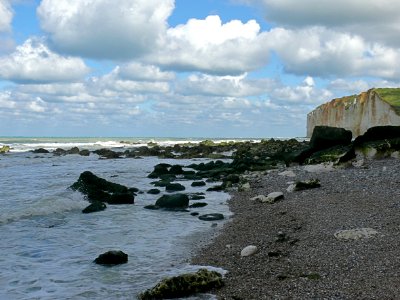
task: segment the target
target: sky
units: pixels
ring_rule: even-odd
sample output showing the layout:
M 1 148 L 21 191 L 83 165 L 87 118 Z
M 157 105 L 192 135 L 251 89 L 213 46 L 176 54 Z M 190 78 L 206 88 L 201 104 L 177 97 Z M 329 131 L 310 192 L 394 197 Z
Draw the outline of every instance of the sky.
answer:
M 0 0 L 0 136 L 184 137 L 239 138 L 300 137 L 306 136 L 306 115 L 319 105 L 334 98 L 359 93 L 374 87 L 400 87 L 400 1 L 394 0 L 117 0 Z

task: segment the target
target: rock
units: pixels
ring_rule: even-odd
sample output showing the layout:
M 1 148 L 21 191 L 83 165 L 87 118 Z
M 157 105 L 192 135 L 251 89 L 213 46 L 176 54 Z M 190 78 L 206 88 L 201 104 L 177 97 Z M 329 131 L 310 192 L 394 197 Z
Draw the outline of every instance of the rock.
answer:
M 80 151 L 78 147 L 72 147 L 71 149 L 67 151 L 67 154 L 79 154 Z
M 296 185 L 297 184 L 293 183 L 291 184 L 290 184 L 286 190 L 287 192 L 291 193 L 295 191 L 296 189 Z
M 96 264 L 107 265 L 114 265 L 123 264 L 128 262 L 128 255 L 121 251 L 112 250 L 104 253 L 98 256 L 94 261 Z
M 151 189 L 146 192 L 149 194 L 159 194 L 161 191 L 158 189 Z
M 259 195 L 251 198 L 249 199 L 253 201 L 264 202 L 267 198 L 267 196 L 263 195 Z
M 273 192 L 269 194 L 268 194 L 265 200 L 264 198 L 261 202 L 265 203 L 269 203 L 271 204 L 284 198 L 284 194 L 281 192 Z
M 217 185 L 212 187 L 211 187 L 206 190 L 209 191 L 215 191 L 219 192 L 224 190 L 224 186 L 222 185 Z
M 168 167 L 169 168 L 172 166 L 169 164 L 161 163 L 154 166 L 153 172 L 148 175 L 148 178 L 158 178 L 162 175 L 166 174 L 170 174 L 169 173 Z
M 80 151 L 79 154 L 79 155 L 84 156 L 90 156 L 90 151 L 86 149 L 84 149 Z
M 49 153 L 49 151 L 43 148 L 39 148 L 37 149 L 36 149 L 30 152 L 32 152 L 38 154 L 44 154 Z
M 352 132 L 343 128 L 339 128 L 326 126 L 316 126 L 313 131 L 310 141 L 310 147 L 316 151 L 329 148 L 340 145 L 347 145 L 351 143 L 352 137 Z
M 203 181 L 196 181 L 192 182 L 191 186 L 194 187 L 199 187 L 204 186 L 207 184 Z
M 203 293 L 215 288 L 219 288 L 223 286 L 222 274 L 214 271 L 210 271 L 206 269 L 201 269 L 195 273 L 191 273 L 165 279 L 152 288 L 139 295 L 139 299 L 143 300 L 158 299 L 164 299 L 188 297 L 189 296 L 196 293 Z
M 199 208 L 207 206 L 209 204 L 202 202 L 196 202 L 198 203 L 194 203 L 189 206 L 189 208 Z
M 199 216 L 199 219 L 205 221 L 213 221 L 222 220 L 224 219 L 224 215 L 219 213 L 209 213 L 211 214 L 206 214 Z
M 321 186 L 319 180 L 317 179 L 310 179 L 312 180 L 304 181 L 300 181 L 295 183 L 294 191 L 299 191 L 309 189 L 317 188 Z
M 59 156 L 66 155 L 67 151 L 61 148 L 56 148 L 53 152 L 53 154 Z
M 94 201 L 93 203 L 88 206 L 84 209 L 83 208 L 82 213 L 91 213 L 105 210 L 106 209 L 106 205 L 102 202 L 98 201 Z
M 2 145 L 4 146 L 0 147 L 0 152 L 1 154 L 6 153 L 10 151 L 10 146 L 6 145 Z
M 294 177 L 296 177 L 296 175 L 292 170 L 289 170 L 285 171 L 278 173 L 279 176 Z
M 110 182 L 93 174 L 91 171 L 86 171 L 81 173 L 79 178 L 70 188 L 73 190 L 78 191 L 84 194 L 88 200 L 92 202 L 94 201 L 107 202 L 111 204 L 134 204 L 134 193 L 124 186 L 116 183 Z
M 365 143 L 371 142 L 374 141 L 392 139 L 400 138 L 400 126 L 375 126 L 377 127 L 372 127 L 367 130 L 362 136 L 358 136 L 353 142 L 354 146 L 359 146 Z
M 379 233 L 375 230 L 371 228 L 355 228 L 357 229 L 345 230 L 341 230 L 337 231 L 334 235 L 336 239 L 343 240 L 357 240 L 366 238 L 370 238 Z
M 94 153 L 98 154 L 101 158 L 112 159 L 122 158 L 120 157 L 121 153 L 116 152 L 109 149 L 98 149 L 100 150 L 95 150 Z
M 257 246 L 251 245 L 248 246 L 243 249 L 242 248 L 241 255 L 242 257 L 246 257 L 256 254 L 258 250 Z
M 240 185 L 238 190 L 241 191 L 247 191 L 251 190 L 251 188 L 250 183 L 246 182 L 248 183 L 245 183 L 241 185 Z
M 170 192 L 181 191 L 185 190 L 185 188 L 182 184 L 176 183 L 170 183 L 166 185 L 166 188 L 165 186 L 167 192 Z
M 189 204 L 189 198 L 187 195 L 178 193 L 177 194 L 171 195 L 164 195 L 157 200 L 155 205 L 160 208 L 172 209 L 179 208 L 187 208 Z
M 191 196 L 190 194 L 190 199 L 193 200 L 201 200 L 205 199 L 205 196 L 201 195 L 192 194 Z
M 184 171 L 183 170 L 181 165 L 174 165 L 170 167 L 169 172 L 171 174 L 178 175 L 183 174 Z

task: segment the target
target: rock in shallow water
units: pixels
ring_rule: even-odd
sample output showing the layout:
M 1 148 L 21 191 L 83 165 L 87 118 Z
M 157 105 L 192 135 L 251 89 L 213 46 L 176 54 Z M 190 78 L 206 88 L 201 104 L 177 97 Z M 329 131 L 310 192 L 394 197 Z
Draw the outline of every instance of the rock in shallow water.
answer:
M 128 255 L 125 253 L 121 251 L 112 250 L 107 252 L 106 252 L 98 256 L 94 261 L 96 264 L 107 265 L 111 266 L 120 264 L 127 263 L 128 259 Z
M 224 215 L 219 213 L 209 213 L 211 214 L 206 214 L 199 216 L 199 219 L 205 221 L 213 221 L 222 220 L 224 219 Z
M 102 202 L 98 201 L 94 201 L 93 203 L 88 206 L 84 209 L 83 208 L 82 213 L 91 213 L 105 210 L 106 209 L 106 205 Z
M 186 297 L 196 293 L 203 293 L 209 291 L 210 289 L 222 287 L 223 285 L 222 275 L 219 273 L 214 271 L 210 271 L 206 269 L 200 269 L 199 271 L 165 279 L 152 288 L 139 295 L 139 299 L 143 300 L 158 299 L 166 299 Z

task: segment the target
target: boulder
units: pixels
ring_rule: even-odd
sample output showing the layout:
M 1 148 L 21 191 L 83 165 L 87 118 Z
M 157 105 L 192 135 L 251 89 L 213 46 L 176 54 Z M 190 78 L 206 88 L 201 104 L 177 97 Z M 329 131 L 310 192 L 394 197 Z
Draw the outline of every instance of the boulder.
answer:
M 134 191 L 122 185 L 116 183 L 110 182 L 104 179 L 97 176 L 90 171 L 86 171 L 81 173 L 79 179 L 75 183 L 71 185 L 70 189 L 83 193 L 89 201 L 93 202 L 95 201 L 106 202 L 110 204 L 134 204 Z
M 309 189 L 317 188 L 321 186 L 320 183 L 321 182 L 317 179 L 310 179 L 312 180 L 304 181 L 299 181 L 295 183 L 294 191 L 299 191 Z
M 171 183 L 167 184 L 165 188 L 167 192 L 170 192 L 181 191 L 185 190 L 185 188 L 182 184 L 176 183 Z
M 310 147 L 315 151 L 329 148 L 340 145 L 347 145 L 351 143 L 352 137 L 352 132 L 343 128 L 332 127 L 326 126 L 316 126 L 313 131 L 310 141 Z
M 161 192 L 159 189 L 158 189 L 151 189 L 146 192 L 149 194 L 155 194 L 153 195 L 158 194 Z
M 215 288 L 219 288 L 223 286 L 222 274 L 214 271 L 210 271 L 206 269 L 201 269 L 195 273 L 190 273 L 165 279 L 152 288 L 139 295 L 139 299 L 143 300 L 158 299 L 164 299 L 188 297 L 189 296 L 198 293 L 203 293 Z
M 56 148 L 53 152 L 53 154 L 59 156 L 66 155 L 67 151 L 61 148 Z
M 178 175 L 183 174 L 184 171 L 183 170 L 181 165 L 172 165 L 170 169 L 169 168 L 169 173 L 171 174 Z
M 261 201 L 264 203 L 271 203 L 271 204 L 276 202 L 284 198 L 284 194 L 281 192 L 273 192 L 269 194 L 268 194 L 265 200 Z
M 177 194 L 169 195 L 164 195 L 159 198 L 156 202 L 155 205 L 160 208 L 170 209 L 183 208 L 187 208 L 189 204 L 189 198 L 186 194 L 182 194 L 178 193 Z
M 94 261 L 96 264 L 107 265 L 111 266 L 114 265 L 123 264 L 128 262 L 128 255 L 121 251 L 112 250 L 107 252 L 106 252 L 98 256 Z
M 367 130 L 362 136 L 358 136 L 353 142 L 354 146 L 359 146 L 365 143 L 375 141 L 389 139 L 395 139 L 400 138 L 400 126 L 375 126 L 377 127 L 372 127 Z
M 98 154 L 101 158 L 112 159 L 120 158 L 121 153 L 116 152 L 109 149 L 98 149 L 100 150 L 95 150 L 94 153 Z
M 193 200 L 201 200 L 205 199 L 205 196 L 203 195 L 192 194 L 191 196 L 190 194 L 190 199 Z
M 84 150 L 79 151 L 79 155 L 84 156 L 89 156 L 90 155 L 90 151 L 86 149 L 82 149 Z
M 42 148 L 40 148 L 30 151 L 37 154 L 46 154 L 50 152 L 46 149 Z
M 169 169 L 167 169 L 171 167 L 171 164 L 161 163 L 154 166 L 154 170 L 148 176 L 148 178 L 154 178 L 152 179 L 158 178 L 162 175 L 167 174 L 169 174 Z
M 258 250 L 257 246 L 251 245 L 248 246 L 243 249 L 242 248 L 241 255 L 242 257 L 246 257 L 256 254 Z
M 199 208 L 207 206 L 209 204 L 202 202 L 197 202 L 192 204 L 188 207 L 191 208 Z
M 78 147 L 73 147 L 67 151 L 67 154 L 79 154 L 80 151 Z
M 206 214 L 199 216 L 199 219 L 203 221 L 213 221 L 222 220 L 224 219 L 224 215 L 219 213 L 209 213 L 211 214 Z
M 106 205 L 102 202 L 98 201 L 95 201 L 92 203 L 84 209 L 83 208 L 82 213 L 91 213 L 105 210 L 106 209 Z

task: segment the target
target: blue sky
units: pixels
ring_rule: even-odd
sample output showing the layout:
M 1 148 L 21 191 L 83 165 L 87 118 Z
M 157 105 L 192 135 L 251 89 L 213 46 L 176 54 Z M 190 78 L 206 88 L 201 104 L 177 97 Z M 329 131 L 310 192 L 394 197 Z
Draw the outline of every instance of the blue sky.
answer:
M 333 98 L 361 92 L 373 87 L 398 87 L 400 72 L 400 3 L 396 0 L 204 0 L 200 1 L 178 0 L 0 0 L 0 136 L 136 136 L 181 137 L 298 137 L 306 134 L 306 115 L 317 106 Z

